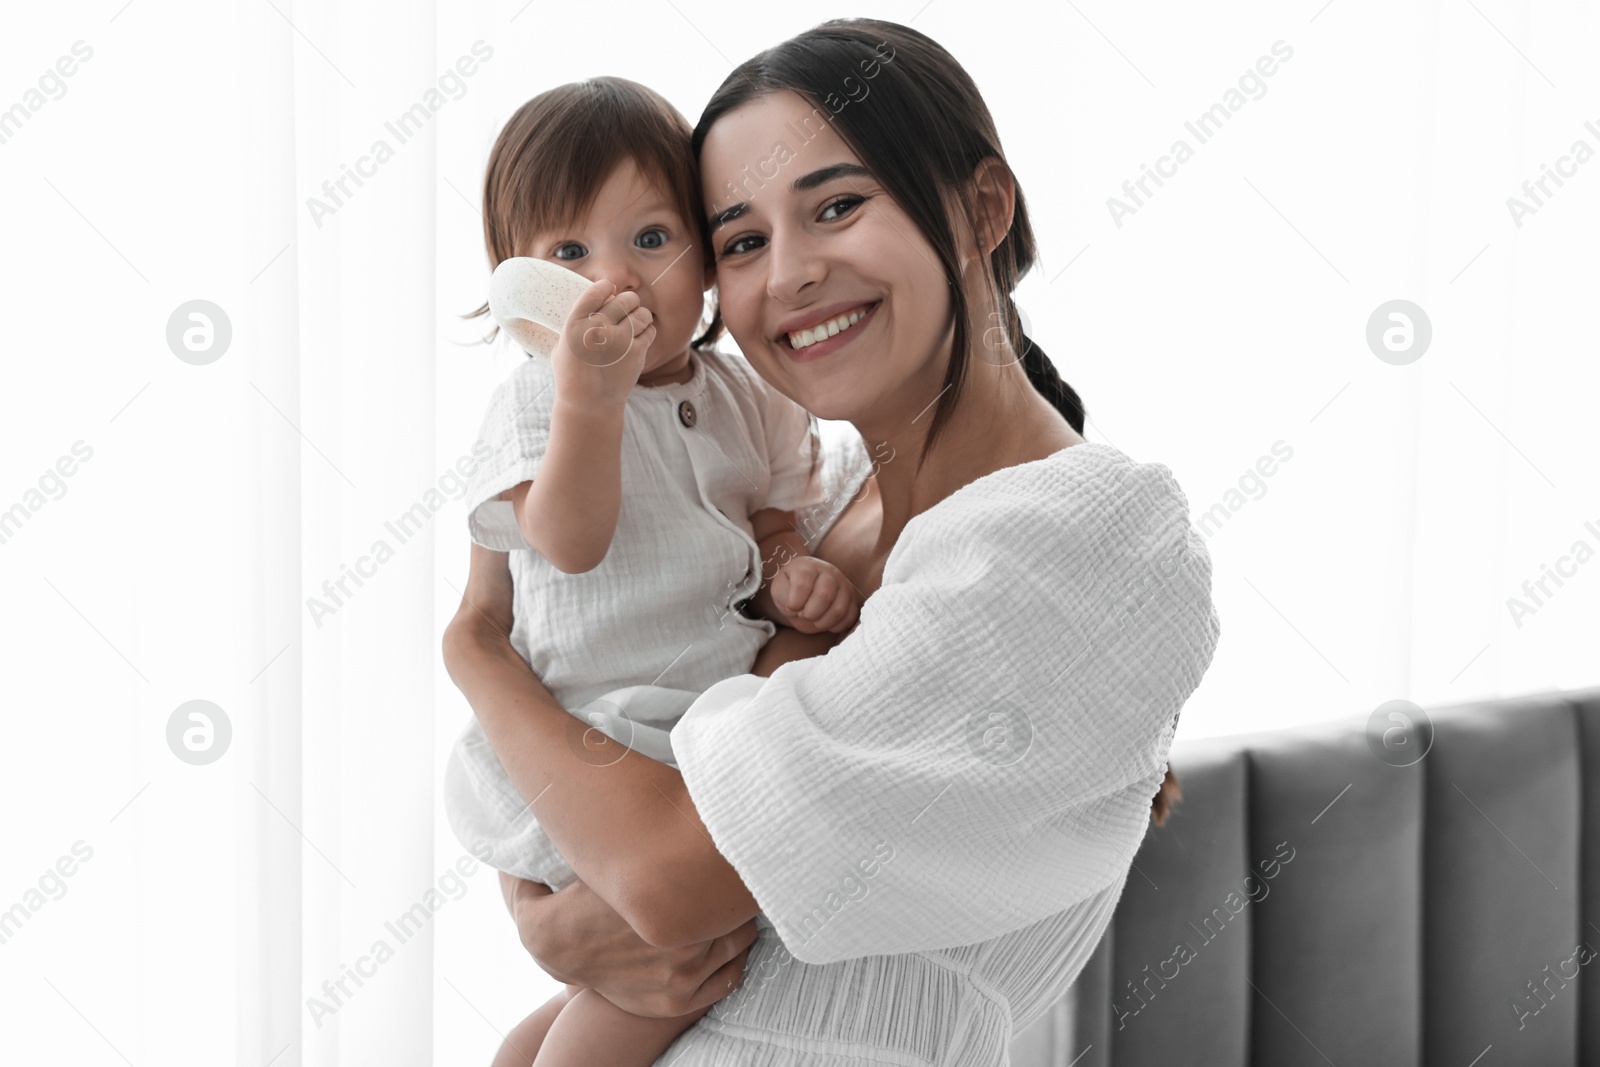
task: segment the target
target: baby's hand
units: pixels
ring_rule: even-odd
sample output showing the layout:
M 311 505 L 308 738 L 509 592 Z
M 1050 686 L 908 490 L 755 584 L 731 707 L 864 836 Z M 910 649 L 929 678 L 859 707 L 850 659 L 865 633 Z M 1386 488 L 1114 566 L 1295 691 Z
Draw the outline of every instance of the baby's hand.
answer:
M 815 557 L 806 555 L 793 557 L 782 565 L 770 583 L 771 596 L 783 623 L 802 633 L 811 634 L 826 631 L 840 633 L 850 629 L 856 622 L 860 601 L 853 586 L 836 566 Z
M 593 283 L 573 306 L 551 358 L 558 399 L 586 408 L 597 409 L 621 408 L 644 368 L 646 352 L 657 335 L 651 311 L 641 305 L 639 294 L 632 291 L 617 292 L 614 283 L 604 280 Z

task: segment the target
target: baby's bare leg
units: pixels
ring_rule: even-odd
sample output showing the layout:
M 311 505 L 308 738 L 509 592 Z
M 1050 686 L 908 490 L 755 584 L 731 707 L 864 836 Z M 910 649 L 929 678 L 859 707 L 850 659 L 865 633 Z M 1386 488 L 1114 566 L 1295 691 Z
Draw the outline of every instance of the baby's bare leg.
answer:
M 540 1047 L 533 1067 L 574 1067 L 591 1064 L 605 1064 L 609 1067 L 651 1067 L 673 1041 L 708 1011 L 710 1006 L 683 1016 L 664 1018 L 650 1018 L 633 1015 L 614 1005 L 592 989 L 585 988 L 571 997 L 559 1013 Z
M 569 985 L 529 1015 L 507 1034 L 490 1067 L 531 1067 L 553 1023 L 562 1009 L 583 986 Z

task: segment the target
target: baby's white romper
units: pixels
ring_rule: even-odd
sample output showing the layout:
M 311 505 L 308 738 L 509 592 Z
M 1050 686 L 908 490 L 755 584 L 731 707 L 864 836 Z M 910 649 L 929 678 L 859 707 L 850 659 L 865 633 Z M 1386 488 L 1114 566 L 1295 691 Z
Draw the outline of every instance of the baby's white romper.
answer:
M 621 460 L 621 501 L 617 529 L 603 562 L 584 574 L 563 574 L 527 544 L 502 491 L 535 477 L 548 442 L 555 387 L 549 360 L 530 356 L 494 392 L 480 434 L 492 457 L 473 474 L 465 500 L 472 540 L 507 554 L 514 587 L 513 645 L 558 701 L 575 715 L 569 738 L 582 753 L 581 736 L 591 724 L 640 752 L 675 766 L 666 734 L 697 695 L 719 680 L 747 672 L 775 624 L 743 615 L 737 606 L 759 589 L 761 564 L 749 516 L 762 508 L 793 510 L 818 503 L 822 496 L 820 442 L 807 411 L 766 384 L 741 356 L 693 349 L 691 377 L 686 382 L 634 387 L 626 402 Z M 447 819 L 460 842 L 496 868 L 560 889 L 575 877 L 510 781 L 474 716 L 452 750 L 443 781 Z M 632 686 L 651 687 L 619 706 L 599 697 Z

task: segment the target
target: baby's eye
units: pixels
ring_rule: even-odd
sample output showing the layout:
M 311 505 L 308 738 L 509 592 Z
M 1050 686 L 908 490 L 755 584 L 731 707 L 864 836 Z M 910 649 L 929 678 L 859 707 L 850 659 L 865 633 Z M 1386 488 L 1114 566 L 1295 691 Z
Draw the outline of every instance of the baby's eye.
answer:
M 554 253 L 558 259 L 570 259 L 579 258 L 583 255 L 582 246 L 575 242 L 569 242 L 557 247 Z M 562 255 L 562 252 L 567 249 L 579 249 L 578 255 L 570 256 Z
M 657 227 L 646 231 L 640 235 L 638 242 L 641 248 L 654 249 L 662 247 L 668 239 L 667 231 Z

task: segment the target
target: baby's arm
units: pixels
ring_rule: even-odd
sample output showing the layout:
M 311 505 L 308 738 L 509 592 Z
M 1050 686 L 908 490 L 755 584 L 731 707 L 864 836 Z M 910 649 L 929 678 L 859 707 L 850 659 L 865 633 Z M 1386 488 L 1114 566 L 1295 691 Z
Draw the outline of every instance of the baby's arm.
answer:
M 644 354 L 655 335 L 650 313 L 631 291 L 612 295 L 612 282 L 597 282 L 575 303 L 559 341 L 551 355 L 555 392 L 548 443 L 535 480 L 514 485 L 501 498 L 511 500 L 524 540 L 560 570 L 579 574 L 597 567 L 609 549 L 619 516 L 621 489 L 621 448 L 626 400 L 643 367 Z
M 513 505 L 519 527 L 528 543 L 562 572 L 575 574 L 591 570 L 604 559 L 615 532 L 620 508 L 623 410 L 588 410 L 565 404 L 558 394 L 552 411 L 549 441 L 535 480 L 522 482 L 501 495 Z
M 845 633 L 855 624 L 860 603 L 859 593 L 836 566 L 813 556 L 796 527 L 794 512 L 768 508 L 755 511 L 751 516 L 754 537 L 760 549 L 763 583 L 753 599 L 755 608 L 766 618 L 809 635 L 822 632 Z

